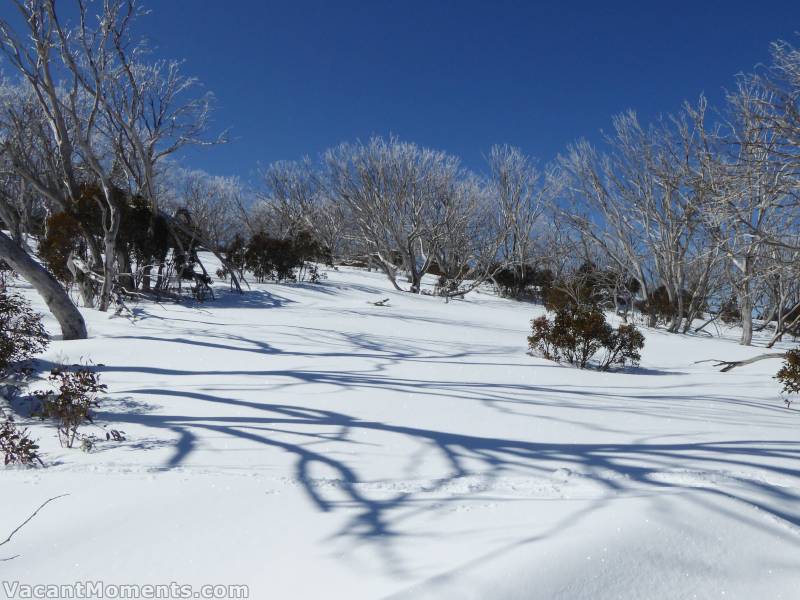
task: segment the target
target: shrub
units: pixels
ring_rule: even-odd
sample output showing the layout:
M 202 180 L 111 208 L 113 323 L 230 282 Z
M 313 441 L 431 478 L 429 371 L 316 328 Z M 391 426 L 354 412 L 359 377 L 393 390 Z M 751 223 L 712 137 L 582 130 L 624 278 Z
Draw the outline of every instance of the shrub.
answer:
M 59 441 L 63 447 L 71 448 L 79 435 L 78 428 L 87 422 L 93 422 L 92 409 L 98 405 L 98 394 L 107 390 L 107 385 L 100 383 L 99 374 L 86 367 L 81 367 L 73 371 L 61 368 L 53 369 L 48 379 L 58 384 L 57 390 L 35 391 L 34 396 L 39 400 L 39 407 L 33 412 L 43 420 L 47 418 L 54 419 L 57 425 Z
M 788 394 L 795 394 L 800 393 L 800 350 L 789 350 L 786 354 L 782 368 L 778 372 L 775 377 L 783 385 L 782 392 Z
M 11 416 L 6 416 L 0 424 L 0 454 L 3 454 L 4 465 L 18 464 L 21 465 L 43 464 L 38 452 L 39 447 L 34 441 L 30 439 L 27 429 L 19 429 Z
M 563 309 L 556 314 L 553 330 L 553 344 L 559 348 L 562 355 L 568 362 L 581 368 L 586 368 L 590 360 L 603 345 L 611 334 L 611 327 L 606 323 L 604 313 L 595 306 L 582 306 Z
M 533 299 L 543 299 L 549 289 L 553 285 L 554 275 L 549 269 L 538 269 L 530 265 L 523 265 L 516 267 L 506 267 L 497 271 L 494 276 L 494 280 L 498 287 L 499 292 L 503 297 L 518 298 L 529 297 Z
M 552 332 L 553 324 L 545 315 L 531 321 L 532 331 L 532 335 L 528 337 L 529 348 L 544 358 L 558 362 L 561 358 L 558 348 L 553 344 L 553 337 Z
M 552 312 L 556 312 L 573 306 L 575 303 L 574 299 L 563 289 L 561 282 L 557 282 L 554 286 L 548 288 L 543 292 L 542 299 L 545 309 Z
M 50 341 L 41 321 L 41 316 L 32 309 L 29 304 L 23 297 L 0 289 L 0 373 L 5 372 L 12 363 L 23 361 L 44 350 Z
M 692 298 L 691 292 L 685 289 L 681 291 L 683 310 L 681 315 L 678 315 L 678 307 L 676 302 L 670 300 L 668 290 L 663 286 L 658 286 L 651 295 L 647 302 L 638 302 L 637 306 L 643 314 L 653 316 L 657 322 L 667 323 L 677 316 L 684 318 L 690 317 L 689 310 Z M 701 298 L 697 305 L 696 309 L 704 312 L 707 308 L 707 301 Z
M 644 335 L 633 325 L 621 324 L 617 330 L 612 332 L 607 341 L 604 345 L 606 349 L 606 354 L 600 364 L 600 370 L 608 370 L 612 367 L 622 367 L 626 364 L 634 365 L 638 365 L 641 359 L 640 351 L 644 346 Z
M 331 263 L 330 253 L 309 234 L 302 231 L 291 238 L 282 239 L 270 237 L 262 233 L 257 233 L 250 239 L 244 252 L 243 261 L 245 267 L 252 272 L 256 279 L 260 282 L 271 280 L 279 282 L 302 280 L 306 274 L 306 266 L 309 261 L 315 261 Z M 314 270 L 310 270 L 309 275 L 313 278 L 313 282 L 318 282 L 321 277 Z
M 237 233 L 224 249 L 224 253 L 228 262 L 240 271 L 245 269 L 245 256 L 248 245 L 240 234 Z
M 315 264 L 310 264 L 307 268 L 308 277 L 308 281 L 315 284 L 327 278 L 327 274 L 323 272 L 320 272 L 318 266 Z
M 597 364 L 597 368 L 604 371 L 627 364 L 638 364 L 640 357 L 639 351 L 644 345 L 644 336 L 632 325 L 621 325 L 616 331 L 606 321 L 604 313 L 595 305 L 568 305 L 558 309 L 553 320 L 543 316 L 532 321 L 532 334 L 528 338 L 529 348 L 535 353 L 547 359 L 558 362 L 565 361 L 581 368 L 586 368 L 600 349 L 605 351 L 603 358 Z
M 299 258 L 293 255 L 291 240 L 277 239 L 258 233 L 253 236 L 249 242 L 244 257 L 245 267 L 252 272 L 257 281 L 262 282 L 269 280 L 282 281 L 289 279 L 294 279 L 294 269 L 300 265 Z
M 46 235 L 40 238 L 38 250 L 39 255 L 47 267 L 60 282 L 71 282 L 73 277 L 67 265 L 70 253 L 78 251 L 81 247 L 83 240 L 79 221 L 65 212 L 51 214 L 46 221 Z
M 5 260 L 0 259 L 0 290 L 5 288 L 8 280 L 14 277 L 14 272 L 10 265 L 4 261 Z

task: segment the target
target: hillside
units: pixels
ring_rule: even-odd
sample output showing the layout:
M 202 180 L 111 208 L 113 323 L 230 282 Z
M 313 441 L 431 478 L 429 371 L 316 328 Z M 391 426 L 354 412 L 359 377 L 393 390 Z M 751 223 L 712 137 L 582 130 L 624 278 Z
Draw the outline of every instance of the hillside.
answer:
M 620 373 L 581 371 L 527 355 L 529 320 L 543 312 L 540 306 L 500 299 L 483 291 L 446 304 L 437 298 L 395 292 L 381 274 L 342 268 L 319 284 L 258 285 L 241 297 L 217 283 L 218 300 L 195 306 L 144 304 L 134 307 L 135 321 L 85 309 L 89 340 L 53 343 L 39 364 L 96 362 L 109 391 L 98 413 L 97 425 L 125 431 L 125 442 L 101 442 L 92 453 L 60 449 L 51 426 L 25 420 L 42 445 L 47 469 L 3 469 L 4 506 L 0 516 L 1 538 L 47 498 L 69 493 L 43 509 L 0 553 L 2 581 L 59 583 L 101 579 L 107 583 L 248 584 L 251 598 L 720 598 L 797 598 L 800 579 L 800 410 L 783 407 L 774 380 L 775 360 L 721 374 L 702 359 L 747 357 L 761 350 L 737 345 L 735 331 L 719 337 L 675 335 L 648 329 L 641 367 Z M 369 302 L 389 298 L 384 308 Z M 25 292 L 40 309 L 37 295 Z

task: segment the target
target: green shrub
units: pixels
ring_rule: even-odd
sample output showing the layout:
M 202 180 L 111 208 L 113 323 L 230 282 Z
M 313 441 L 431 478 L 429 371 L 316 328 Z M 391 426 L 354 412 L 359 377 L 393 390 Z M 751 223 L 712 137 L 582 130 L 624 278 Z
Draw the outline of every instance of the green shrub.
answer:
M 329 251 L 316 241 L 309 233 L 302 231 L 292 237 L 282 239 L 274 238 L 262 233 L 256 233 L 249 241 L 244 251 L 243 260 L 244 267 L 252 272 L 257 281 L 262 282 L 269 280 L 280 282 L 303 280 L 307 275 L 314 284 L 323 278 L 316 268 L 310 269 L 312 261 L 323 262 L 329 265 L 332 261 Z
M 14 363 L 26 360 L 45 349 L 50 342 L 41 320 L 41 316 L 33 310 L 25 299 L 17 294 L 10 293 L 0 288 L 0 375 L 4 372 Z

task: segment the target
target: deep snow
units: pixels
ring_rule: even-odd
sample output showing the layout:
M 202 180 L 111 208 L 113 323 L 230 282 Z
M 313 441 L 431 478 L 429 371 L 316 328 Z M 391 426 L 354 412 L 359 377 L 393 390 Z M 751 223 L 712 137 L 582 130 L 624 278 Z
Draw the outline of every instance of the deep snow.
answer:
M 70 493 L 49 505 L 0 551 L 0 557 L 20 555 L 0 564 L 0 580 L 34 584 L 97 580 L 109 583 L 249 584 L 251 598 L 488 598 L 499 599 L 570 598 L 800 598 L 800 411 L 783 406 L 773 376 L 779 363 L 770 360 L 722 374 L 700 359 L 749 357 L 761 350 L 737 346 L 734 331 L 722 338 L 680 336 L 649 330 L 641 368 L 623 373 L 580 371 L 526 355 L 529 321 L 543 309 L 478 292 L 448 304 L 437 298 L 395 293 L 380 274 L 342 268 L 321 284 L 259 285 L 241 298 L 217 283 L 220 299 L 200 306 L 138 305 L 136 322 L 86 310 L 91 340 L 52 343 L 44 362 L 98 362 L 108 389 L 97 423 L 126 431 L 127 442 L 103 442 L 91 453 L 61 449 L 50 426 L 27 421 L 45 451 L 46 469 L 1 469 L 0 539 L 49 496 Z M 368 303 L 388 296 L 388 308 Z

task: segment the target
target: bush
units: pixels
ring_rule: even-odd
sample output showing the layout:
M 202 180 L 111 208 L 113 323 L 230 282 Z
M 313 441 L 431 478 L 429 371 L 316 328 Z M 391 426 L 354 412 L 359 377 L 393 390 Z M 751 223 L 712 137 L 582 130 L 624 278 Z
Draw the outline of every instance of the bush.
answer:
M 533 299 L 543 299 L 549 289 L 553 285 L 554 275 L 549 269 L 538 269 L 530 265 L 524 265 L 517 267 L 506 267 L 496 272 L 494 278 L 501 296 L 512 298 L 520 298 L 529 297 Z
M 800 393 L 800 350 L 791 350 L 786 353 L 783 366 L 778 372 L 775 377 L 783 385 L 782 392 L 788 394 L 795 394 Z
M 249 242 L 244 257 L 245 267 L 252 272 L 257 281 L 262 282 L 269 280 L 282 281 L 289 279 L 294 279 L 294 269 L 300 265 L 299 258 L 293 255 L 291 240 L 275 239 L 260 233 L 254 235 Z
M 46 235 L 40 238 L 38 249 L 39 255 L 47 267 L 60 282 L 70 282 L 74 279 L 67 265 L 70 253 L 79 251 L 83 243 L 83 239 L 80 224 L 75 218 L 64 212 L 52 214 L 46 221 Z
M 79 435 L 78 428 L 87 422 L 93 422 L 92 409 L 98 405 L 98 394 L 107 390 L 107 385 L 100 383 L 99 374 L 86 367 L 82 367 L 73 371 L 61 368 L 53 369 L 48 379 L 58 384 L 58 390 L 35 391 L 34 396 L 39 400 L 39 407 L 33 412 L 43 420 L 47 418 L 54 419 L 57 425 L 59 441 L 63 447 L 71 448 Z
M 644 345 L 644 336 L 632 325 L 621 325 L 616 331 L 606 322 L 605 315 L 596 305 L 568 305 L 558 309 L 553 320 L 543 316 L 532 321 L 532 334 L 527 338 L 531 351 L 549 360 L 560 362 L 565 361 L 581 368 L 586 368 L 601 349 L 605 351 L 603 358 L 597 363 L 597 368 L 604 371 L 627 364 L 637 365 L 640 359 L 639 351 Z
M 606 349 L 606 354 L 600 365 L 600 370 L 608 370 L 612 367 L 622 367 L 626 364 L 634 365 L 638 365 L 641 359 L 640 351 L 644 346 L 644 335 L 633 325 L 621 324 L 616 331 L 613 331 L 604 345 Z
M 0 259 L 0 289 L 5 288 L 8 280 L 14 277 L 14 272 L 10 265 L 4 261 L 5 260 Z
M 558 362 L 562 359 L 558 347 L 554 345 L 552 332 L 553 328 L 553 323 L 549 320 L 547 316 L 542 316 L 531 321 L 532 331 L 532 335 L 528 337 L 529 349 L 546 359 Z
M 667 323 L 677 316 L 684 318 L 690 317 L 688 310 L 692 299 L 692 295 L 689 291 L 685 289 L 681 292 L 683 308 L 682 314 L 678 316 L 678 307 L 676 302 L 670 300 L 668 290 L 663 286 L 658 286 L 651 295 L 647 302 L 638 302 L 637 306 L 643 314 L 653 316 L 657 323 Z M 707 310 L 707 303 L 705 299 L 701 299 L 696 310 L 703 311 Z
M 12 294 L 0 288 L 0 374 L 6 371 L 11 364 L 28 359 L 32 356 L 46 349 L 49 342 L 48 336 L 41 321 L 41 316 L 33 310 L 25 299 L 16 294 Z
M 3 456 L 5 466 L 13 464 L 26 465 L 31 465 L 36 463 L 43 465 L 38 453 L 39 446 L 30 438 L 27 429 L 21 429 L 17 427 L 12 417 L 7 415 L 0 424 L 0 452 Z
M 292 238 L 282 239 L 274 238 L 262 233 L 257 233 L 251 238 L 246 247 L 243 258 L 244 267 L 252 272 L 258 282 L 272 280 L 277 282 L 303 280 L 306 274 L 310 275 L 313 282 L 317 282 L 322 278 L 315 268 L 306 273 L 307 263 L 311 261 L 323 262 L 327 264 L 331 263 L 330 253 L 309 234 L 301 231 Z

